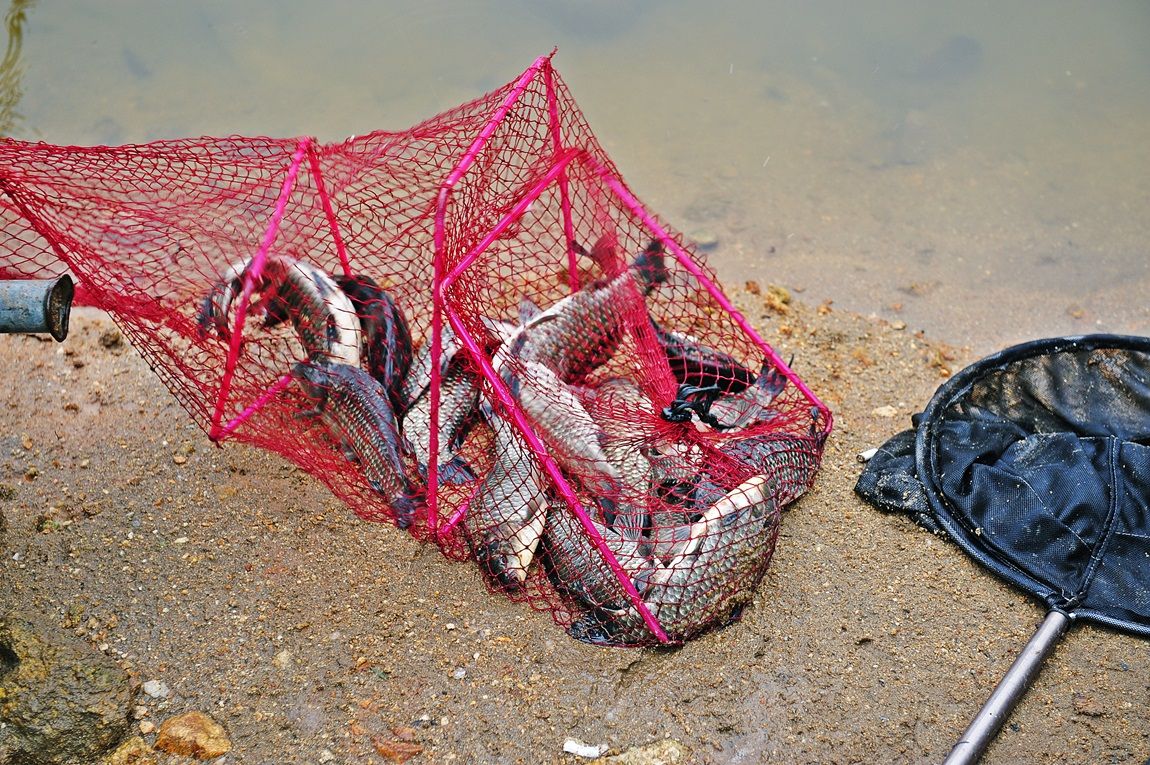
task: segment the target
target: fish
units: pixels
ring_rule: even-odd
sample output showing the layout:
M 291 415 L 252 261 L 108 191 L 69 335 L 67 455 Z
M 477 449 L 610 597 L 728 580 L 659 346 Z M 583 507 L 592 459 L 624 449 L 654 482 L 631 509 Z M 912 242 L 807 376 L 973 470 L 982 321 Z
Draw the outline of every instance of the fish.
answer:
M 491 406 L 485 402 L 480 407 L 481 415 L 491 428 L 494 436 L 493 450 L 495 461 L 472 498 L 463 523 L 475 559 L 489 579 L 505 592 L 516 593 L 521 591 L 543 533 L 549 507 L 546 477 L 533 452 L 513 425 L 495 413 Z
M 710 419 L 703 420 L 717 429 L 727 431 L 735 431 L 749 428 L 773 419 L 778 414 L 771 410 L 771 405 L 786 387 L 788 380 L 769 360 L 764 360 L 759 373 L 754 382 L 742 391 L 717 396 L 710 404 L 707 411 Z
M 518 373 L 509 371 L 501 351 L 496 356 L 496 370 L 503 375 L 513 397 L 547 446 L 553 459 L 591 495 L 602 510 L 609 525 L 615 527 L 617 523 L 637 532 L 647 523 L 641 505 L 628 501 L 622 475 L 609 458 L 602 445 L 606 436 L 584 407 L 574 388 L 562 382 L 553 370 L 541 363 L 529 361 L 522 363 Z
M 646 310 L 642 297 L 668 276 L 661 251 L 642 254 L 632 266 L 611 277 L 600 278 L 533 315 L 521 309 L 521 315 L 530 316 L 505 345 L 517 349 L 515 355 L 523 360 L 538 362 L 550 367 L 564 383 L 578 383 L 612 356 L 622 340 L 629 314 L 643 316 Z M 611 246 L 602 237 L 592 250 L 597 261 L 609 261 Z
M 593 543 L 572 509 L 564 505 L 557 505 L 549 514 L 542 544 L 543 560 L 549 578 L 559 592 L 582 608 L 595 612 L 600 610 L 613 614 L 620 614 L 628 608 L 631 601 L 622 585 Z M 648 547 L 638 538 L 624 531 L 612 529 L 591 517 L 592 525 L 628 576 L 634 579 L 655 566 Z
M 259 277 L 253 282 L 253 295 L 260 292 L 261 298 L 248 306 L 250 315 L 261 320 L 264 328 L 271 328 L 286 320 L 292 322 L 309 361 L 317 363 L 339 363 L 359 367 L 361 348 L 361 330 L 354 305 L 329 275 L 308 263 L 283 256 L 268 256 Z M 251 260 L 232 264 L 204 298 L 197 316 L 198 333 L 204 338 L 212 328 L 224 342 L 230 340 L 233 306 L 235 300 L 241 293 L 251 265 Z
M 629 310 L 645 316 L 644 294 L 666 276 L 662 250 L 646 252 L 633 265 L 610 278 L 599 279 L 542 310 L 520 304 L 521 327 L 504 342 L 493 358 L 493 365 L 559 464 L 577 477 L 582 487 L 594 496 L 611 527 L 621 517 L 623 525 L 635 532 L 645 523 L 643 511 L 634 506 L 618 507 L 623 487 L 622 476 L 608 458 L 601 445 L 604 434 L 589 415 L 572 387 L 609 359 L 622 340 Z M 605 236 L 592 249 L 592 257 L 601 264 L 609 264 L 615 250 Z
M 678 383 L 699 388 L 715 387 L 720 394 L 738 394 L 755 382 L 757 375 L 729 354 L 708 346 L 701 341 L 689 335 L 665 329 L 652 318 L 651 322 L 658 342 L 663 350 L 672 373 Z
M 415 354 L 408 371 L 404 378 L 401 391 L 404 406 L 400 408 L 405 410 L 429 390 L 433 365 L 432 344 L 429 336 Z M 439 366 L 439 373 L 441 377 L 445 375 L 450 362 L 463 347 L 449 323 L 443 322 L 441 329 L 441 354 Z
M 463 357 L 455 357 L 450 362 L 444 375 L 440 379 L 440 389 L 438 435 L 438 480 L 448 484 L 464 484 L 476 479 L 474 472 L 463 458 L 457 454 L 476 417 L 480 388 L 480 377 L 467 365 Z M 430 387 L 410 405 L 402 417 L 402 429 L 414 449 L 420 473 L 426 479 L 428 465 L 431 459 L 430 448 L 430 436 L 432 427 Z
M 231 319 L 231 304 L 242 291 L 244 275 L 251 261 L 245 259 L 229 265 L 219 279 L 202 300 L 197 316 L 197 333 L 200 339 L 205 339 L 213 329 L 218 336 L 226 342 L 230 339 L 232 327 L 229 323 Z
M 780 523 L 781 513 L 775 498 L 775 483 L 769 475 L 756 475 L 729 491 L 713 504 L 690 527 L 681 551 L 669 563 L 645 567 L 636 573 L 635 582 L 646 606 L 671 640 L 682 641 L 714 626 L 727 623 L 753 598 L 754 588 L 769 562 Z M 623 608 L 590 610 L 573 621 L 568 629 L 570 635 L 584 642 L 602 645 L 627 645 L 648 641 L 652 637 L 638 609 L 628 602 Z
M 411 456 L 411 448 L 399 431 L 394 413 L 382 385 L 362 368 L 340 363 L 297 362 L 293 367 L 292 376 L 315 408 L 300 414 L 305 417 L 319 415 L 347 458 L 360 463 L 370 487 L 390 503 L 397 527 L 408 528 L 413 522 L 422 493 L 408 480 L 406 466 Z
M 814 434 L 799 436 L 785 433 L 773 432 L 761 435 L 727 439 L 718 446 L 718 451 L 757 472 L 769 474 L 774 482 L 776 494 L 775 498 L 781 508 L 804 495 L 812 484 L 820 465 L 825 434 Z
M 393 297 L 370 277 L 361 275 L 337 275 L 334 280 L 349 298 L 360 319 L 364 346 L 364 363 L 370 374 L 382 384 L 387 392 L 393 409 L 397 414 L 402 412 L 406 403 L 401 390 L 413 360 L 413 344 L 407 321 Z
M 275 289 L 269 302 L 264 327 L 272 327 L 283 317 L 290 319 L 311 362 L 338 363 L 356 367 L 360 366 L 362 331 L 356 310 L 350 299 L 327 272 L 304 261 L 269 257 L 262 275 Z
M 463 346 L 447 323 L 441 329 L 440 396 L 438 439 L 439 456 L 438 479 L 447 484 L 463 484 L 475 480 L 476 476 L 464 459 L 456 454 L 476 417 L 480 383 L 478 374 L 468 366 L 460 352 Z M 431 409 L 430 383 L 433 364 L 429 338 L 415 355 L 399 392 L 403 401 L 401 427 L 415 450 L 420 472 L 425 478 L 430 457 Z

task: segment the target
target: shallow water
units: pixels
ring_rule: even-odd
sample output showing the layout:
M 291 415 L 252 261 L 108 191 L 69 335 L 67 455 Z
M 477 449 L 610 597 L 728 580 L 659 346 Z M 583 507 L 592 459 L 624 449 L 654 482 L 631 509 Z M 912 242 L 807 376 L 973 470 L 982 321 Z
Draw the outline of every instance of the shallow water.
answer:
M 59 1 L 13 3 L 24 11 L 22 46 L 10 60 L 3 117 L 13 136 L 65 144 L 128 143 L 166 137 L 232 134 L 315 135 L 326 141 L 375 129 L 401 129 L 512 80 L 539 55 L 559 46 L 555 64 L 634 191 L 674 227 L 718 243 L 709 256 L 730 290 L 748 279 L 785 285 L 807 301 L 884 317 L 983 353 L 1031 337 L 1098 331 L 1150 333 L 1150 142 L 1144 140 L 1150 127 L 1150 6 L 1141 0 L 1091 5 L 1028 0 L 1008 4 L 892 1 L 880 3 L 644 2 L 636 0 L 437 2 L 179 2 L 175 0 Z

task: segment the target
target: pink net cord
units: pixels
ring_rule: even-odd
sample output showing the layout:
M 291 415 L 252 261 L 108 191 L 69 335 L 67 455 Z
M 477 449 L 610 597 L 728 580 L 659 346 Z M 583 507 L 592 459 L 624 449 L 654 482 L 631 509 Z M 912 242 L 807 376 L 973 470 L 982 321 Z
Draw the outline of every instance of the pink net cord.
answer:
M 457 559 L 474 559 L 492 589 L 549 612 L 578 639 L 613 645 L 677 643 L 736 618 L 769 564 L 783 507 L 812 485 L 832 414 L 735 309 L 679 234 L 649 213 L 628 190 L 545 55 L 505 87 L 402 132 L 377 132 L 324 146 L 311 139 L 200 138 L 118 147 L 61 147 L 9 140 L 0 142 L 0 213 L 6 236 L 0 251 L 0 278 L 45 278 L 67 272 L 77 281 L 79 299 L 108 311 L 181 404 L 214 441 L 235 439 L 278 452 L 321 479 L 363 519 L 395 522 Z

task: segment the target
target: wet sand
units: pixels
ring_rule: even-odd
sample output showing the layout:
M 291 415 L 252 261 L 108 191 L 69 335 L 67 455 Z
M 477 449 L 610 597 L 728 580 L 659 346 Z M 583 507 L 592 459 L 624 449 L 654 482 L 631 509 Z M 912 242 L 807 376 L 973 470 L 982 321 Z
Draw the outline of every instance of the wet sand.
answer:
M 414 763 L 570 763 L 582 761 L 561 752 L 567 736 L 623 750 L 669 736 L 688 746 L 692 763 L 912 763 L 940 761 L 1042 618 L 1042 608 L 979 569 L 956 548 L 903 518 L 885 515 L 855 498 L 856 454 L 904 428 L 947 374 L 973 360 L 973 354 L 880 320 L 793 302 L 783 314 L 731 283 L 728 289 L 764 336 L 831 407 L 837 421 L 814 489 L 787 510 L 772 567 L 742 621 L 673 650 L 602 649 L 574 642 L 546 615 L 488 592 L 475 566 L 450 561 L 393 527 L 360 521 L 317 481 L 277 457 L 238 445 L 214 448 L 102 314 L 81 310 L 64 345 L 24 336 L 0 337 L 2 385 L 10 392 L 0 435 L 0 509 L 8 529 L 0 534 L 0 588 L 9 610 L 42 616 L 116 658 L 138 681 L 161 680 L 172 690 L 166 700 L 138 696 L 151 722 L 197 708 L 223 722 L 234 743 L 226 763 L 386 763 L 385 742 L 406 736 L 424 749 Z M 1074 626 L 987 754 L 985 763 L 1143 762 L 1150 753 L 1150 660 L 1145 641 L 1086 625 Z M 189 761 L 156 753 L 161 765 Z

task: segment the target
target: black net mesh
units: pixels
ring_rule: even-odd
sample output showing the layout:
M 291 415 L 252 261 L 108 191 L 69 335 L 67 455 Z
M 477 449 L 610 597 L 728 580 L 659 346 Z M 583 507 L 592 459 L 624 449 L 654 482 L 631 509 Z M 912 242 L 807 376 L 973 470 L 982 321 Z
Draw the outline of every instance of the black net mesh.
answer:
M 913 430 L 897 435 L 869 462 L 855 490 L 881 508 L 912 513 L 925 525 L 942 530 L 985 566 L 1043 601 L 1050 608 L 1141 634 L 1150 634 L 1150 338 L 1099 335 L 1038 341 L 1011 348 L 969 367 L 940 388 Z

